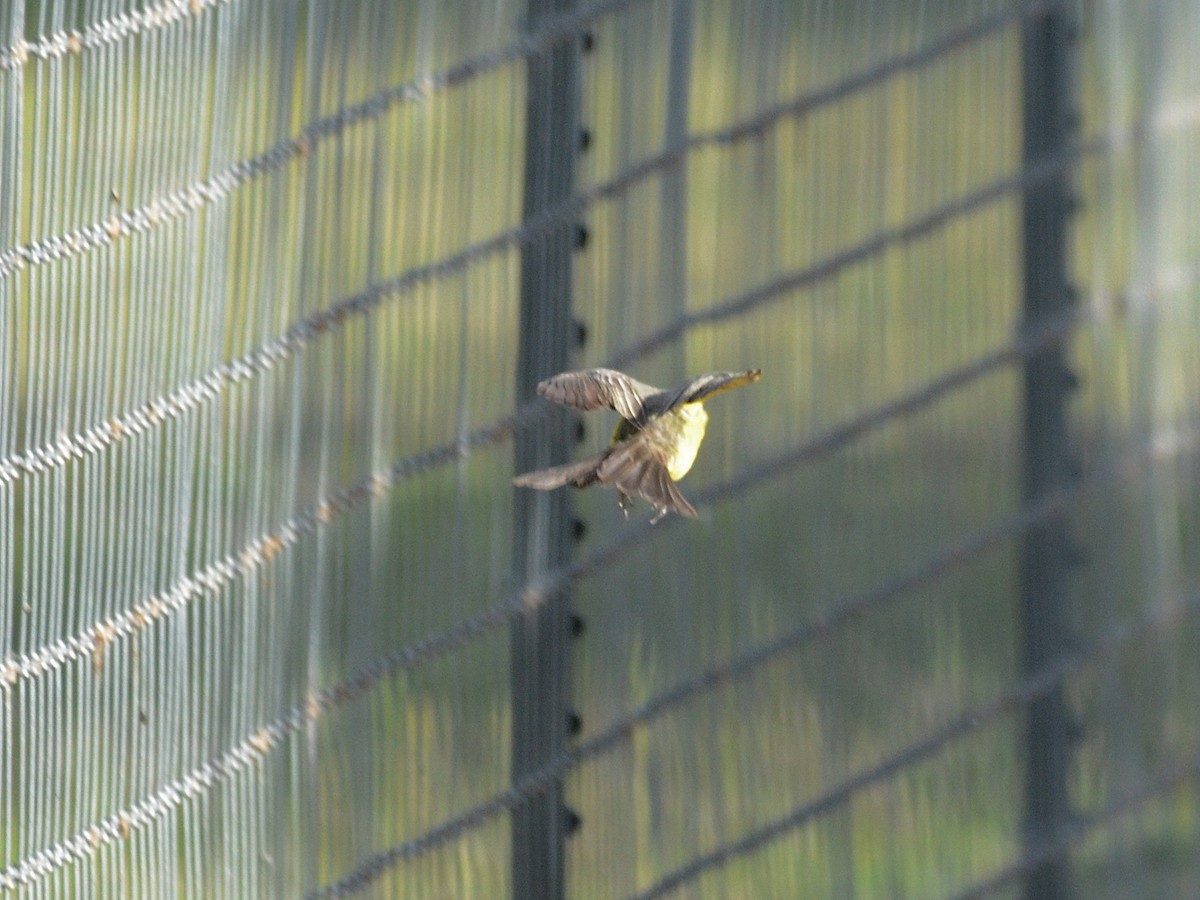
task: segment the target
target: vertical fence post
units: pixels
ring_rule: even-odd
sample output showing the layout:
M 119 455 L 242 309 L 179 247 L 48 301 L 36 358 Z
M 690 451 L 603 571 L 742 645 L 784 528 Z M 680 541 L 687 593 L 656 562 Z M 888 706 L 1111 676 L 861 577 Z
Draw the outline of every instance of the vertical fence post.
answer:
M 515 622 L 511 631 L 512 775 L 514 783 L 547 764 L 567 747 L 569 610 L 567 595 L 561 593 Z M 523 211 L 526 220 L 570 196 L 574 187 L 574 155 L 578 146 L 578 47 L 571 41 L 528 59 L 526 132 Z M 538 381 L 567 367 L 571 329 L 572 252 L 577 228 L 568 223 L 524 244 L 521 256 L 521 293 L 516 395 L 520 404 L 534 397 Z M 556 900 L 564 895 L 564 844 L 567 817 L 560 784 L 516 806 L 511 821 L 513 896 L 525 900 Z M 518 490 L 515 498 L 514 577 L 522 584 L 568 561 L 571 541 L 567 491 Z M 515 470 L 522 472 L 566 461 L 571 447 L 568 418 L 557 411 L 515 437 Z M 573 9 L 576 0 L 529 0 L 527 24 L 533 30 L 549 15 Z
M 1077 24 L 1063 3 L 1044 16 L 1029 21 L 1023 27 L 1023 161 L 1026 167 L 1065 154 L 1077 140 L 1078 118 L 1074 105 L 1073 72 Z M 1074 201 L 1070 168 L 1026 190 L 1023 199 L 1024 327 L 1030 329 L 1069 313 L 1078 300 L 1069 275 L 1069 227 Z M 1064 345 L 1054 342 L 1029 358 L 1024 369 L 1024 496 L 1028 504 L 1079 476 L 1068 432 L 1067 405 L 1075 381 Z M 1067 595 L 1073 554 L 1066 515 L 1059 513 L 1027 531 L 1021 549 L 1021 572 L 1024 660 L 1025 671 L 1037 671 L 1068 651 Z M 1035 699 L 1027 712 L 1024 841 L 1029 852 L 1040 849 L 1071 823 L 1067 785 L 1073 722 L 1061 688 Z M 1056 857 L 1036 866 L 1027 876 L 1024 895 L 1031 900 L 1055 900 L 1069 895 L 1068 866 Z

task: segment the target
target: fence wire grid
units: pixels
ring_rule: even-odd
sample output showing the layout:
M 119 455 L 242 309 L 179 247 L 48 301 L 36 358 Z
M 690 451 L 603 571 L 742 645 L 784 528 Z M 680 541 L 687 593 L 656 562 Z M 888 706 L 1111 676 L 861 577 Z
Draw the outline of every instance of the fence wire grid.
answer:
M 872 0 L 354 0 L 0 0 L 0 895 L 39 897 L 1171 897 L 1200 895 L 1200 468 L 1200 183 L 1200 9 L 1185 1 Z M 711 401 L 708 437 L 681 489 L 702 515 L 653 523 L 645 504 L 623 516 L 610 490 L 524 496 L 510 482 L 529 452 L 582 456 L 607 444 L 612 414 L 569 415 L 530 394 L 559 364 L 616 367 L 666 387 L 705 371 L 762 368 L 762 382 Z

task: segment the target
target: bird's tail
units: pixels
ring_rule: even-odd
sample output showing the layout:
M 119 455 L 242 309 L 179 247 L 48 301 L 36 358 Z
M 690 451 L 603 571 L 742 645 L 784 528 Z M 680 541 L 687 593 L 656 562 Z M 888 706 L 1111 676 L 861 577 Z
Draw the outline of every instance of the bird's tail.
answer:
M 626 443 L 614 448 L 606 459 L 602 460 L 596 478 L 604 483 L 613 485 L 624 495 L 640 496 L 652 503 L 658 512 L 655 522 L 669 511 L 690 518 L 698 518 L 698 513 L 682 494 L 671 478 L 665 464 L 639 444 Z
M 582 461 L 525 473 L 513 479 L 513 484 L 518 487 L 524 487 L 545 490 L 551 490 L 569 484 L 582 488 L 592 485 L 598 480 L 597 471 L 607 454 L 608 450 L 595 456 Z

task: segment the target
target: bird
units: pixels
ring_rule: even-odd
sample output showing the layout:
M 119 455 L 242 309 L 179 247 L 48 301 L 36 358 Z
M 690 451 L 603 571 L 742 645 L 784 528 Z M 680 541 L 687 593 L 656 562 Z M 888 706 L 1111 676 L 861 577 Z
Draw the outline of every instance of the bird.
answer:
M 690 518 L 698 518 L 697 512 L 675 485 L 691 469 L 706 431 L 708 416 L 702 402 L 720 392 L 760 381 L 760 368 L 737 372 L 717 372 L 698 376 L 673 389 L 663 390 L 640 382 L 619 371 L 607 367 L 561 373 L 539 383 L 537 393 L 548 400 L 587 412 L 604 407 L 617 411 L 620 418 L 614 430 L 610 446 L 598 454 L 581 461 L 522 474 L 513 479 L 516 486 L 548 491 L 569 484 L 581 489 L 596 484 L 616 487 L 619 506 L 627 516 L 633 497 L 640 496 L 651 503 L 656 511 L 651 523 L 656 523 L 671 512 Z

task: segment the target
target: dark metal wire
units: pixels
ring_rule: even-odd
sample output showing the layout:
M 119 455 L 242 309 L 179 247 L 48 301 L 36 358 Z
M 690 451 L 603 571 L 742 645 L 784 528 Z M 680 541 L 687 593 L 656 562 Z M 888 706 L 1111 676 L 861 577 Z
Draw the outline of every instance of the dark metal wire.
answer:
M 316 718 L 365 694 L 382 679 L 438 658 L 480 636 L 511 623 L 517 617 L 537 608 L 584 575 L 597 571 L 646 540 L 656 527 L 646 522 L 624 531 L 618 539 L 564 568 L 553 570 L 517 591 L 495 607 L 373 661 L 349 679 L 320 691 L 227 751 L 121 813 L 114 814 L 96 826 L 1 871 L 0 886 L 28 883 L 58 866 L 94 852 L 96 847 L 131 827 L 138 827 L 221 777 L 234 772 Z M 928 404 L 968 382 L 1025 353 L 1034 352 L 1052 337 L 1048 325 L 1035 334 L 1015 338 L 1009 345 L 918 390 L 871 411 L 836 430 L 825 433 L 725 484 L 697 494 L 699 502 L 709 502 L 734 494 L 783 471 L 815 453 L 827 452 L 852 440 L 874 424 L 879 425 Z M 85 659 L 91 646 L 81 639 L 61 646 L 62 642 L 0 667 L 0 684 L 9 687 L 21 680 L 33 678 L 75 659 Z M 139 607 L 130 612 L 130 620 L 105 623 L 105 639 L 110 643 L 144 625 L 140 620 L 146 613 Z M 193 589 L 210 591 L 219 580 L 237 577 L 236 560 L 205 576 Z M 414 845 L 405 855 L 433 845 L 462 830 L 461 824 L 456 830 L 440 831 Z M 1059 323 L 1061 340 L 1076 324 L 1075 319 Z M 172 596 L 166 610 L 186 601 L 187 594 Z M 313 528 L 326 515 L 318 511 L 310 517 Z M 278 552 L 268 547 L 259 552 Z
M 1032 2 L 957 30 L 909 55 L 899 57 L 816 92 L 805 93 L 719 130 L 696 134 L 512 228 L 435 261 L 374 284 L 293 324 L 285 332 L 236 360 L 222 364 L 171 393 L 48 445 L 0 459 L 0 484 L 55 467 L 96 452 L 205 402 L 235 384 L 263 373 L 353 317 L 368 314 L 387 301 L 433 279 L 457 275 L 476 262 L 525 243 L 569 223 L 594 203 L 619 197 L 635 185 L 705 147 L 729 145 L 749 138 L 760 138 L 781 120 L 803 116 L 896 74 L 932 62 L 971 40 L 980 40 L 1016 21 L 1046 13 L 1047 2 Z M 676 321 L 638 344 L 617 353 L 610 364 L 621 365 L 652 351 L 695 323 L 718 321 L 757 305 L 779 293 L 822 280 L 889 247 L 893 242 L 913 239 L 1008 192 L 1030 186 L 1005 180 L 960 210 L 950 203 L 907 226 L 886 230 L 841 253 L 719 305 Z M 21 266 L 73 254 L 112 240 L 111 221 L 50 239 L 54 252 L 38 250 L 34 245 L 0 253 L 0 278 L 15 264 L 7 257 L 21 254 Z M 568 17 L 555 28 L 540 30 L 532 45 L 548 50 L 568 24 L 580 31 L 600 15 L 595 9 Z M 316 134 L 330 136 L 358 119 L 344 111 L 308 127 Z M 487 443 L 507 437 L 513 429 L 501 427 L 511 416 L 472 432 L 467 442 Z M 170 218 L 158 202 L 151 212 L 142 211 L 140 230 Z M 486 70 L 467 62 L 431 80 L 439 85 L 459 72 Z M 207 198 L 207 192 L 189 188 L 188 197 Z M 516 425 L 535 412 L 524 409 L 515 418 Z M 286 140 L 283 145 L 309 146 L 299 138 Z M 603 8 L 626 6 L 631 0 L 603 4 Z M 1040 178 L 1052 177 L 1063 169 L 1054 167 Z M 370 110 L 382 102 L 377 98 L 364 104 Z M 277 149 L 262 155 L 273 159 L 282 152 Z M 421 454 L 460 446 L 461 442 Z
M 841 603 L 795 629 L 676 685 L 618 719 L 603 731 L 528 778 L 417 837 L 370 858 L 344 878 L 308 896 L 314 898 L 347 896 L 365 887 L 394 864 L 418 856 L 507 811 L 537 791 L 564 778 L 573 769 L 632 737 L 634 730 L 693 697 L 748 674 L 777 657 L 836 632 L 841 626 L 957 568 L 996 544 L 1016 536 L 1049 517 L 1068 509 L 1087 495 L 1148 465 L 1158 454 L 1151 448 L 1131 454 L 1109 469 L 1046 496 L 1040 502 L 974 534 L 884 584 Z M 779 472 L 779 467 L 772 463 L 714 490 L 712 494 L 738 493 Z M 1171 448 L 1177 453 L 1200 447 L 1200 429 Z M 622 540 L 598 554 L 606 565 L 628 542 Z M 807 819 L 831 805 L 831 801 L 805 815 Z M 807 457 L 801 452 L 788 456 L 793 463 Z
M 86 856 L 210 788 L 214 783 L 252 764 L 315 719 L 366 694 L 383 679 L 438 658 L 478 636 L 504 626 L 587 574 L 600 570 L 668 524 L 642 525 L 626 530 L 619 539 L 567 567 L 549 572 L 486 612 L 377 659 L 349 679 L 322 690 L 212 760 L 123 811 L 0 872 L 0 889 L 32 883 L 51 871 Z M 792 632 L 672 688 L 521 783 L 410 841 L 367 860 L 349 876 L 312 896 L 343 896 L 363 886 L 395 862 L 422 854 L 503 812 L 546 785 L 561 779 L 570 768 L 628 738 L 634 728 L 690 697 L 759 666 L 768 659 L 821 636 L 910 589 L 939 576 L 989 546 L 1078 501 L 1084 492 L 1149 463 L 1154 451 L 1133 454 L 1111 469 L 1046 497 L 1040 503 L 982 531 L 880 587 L 854 598 Z M 871 428 L 925 407 L 958 388 L 1071 333 L 1080 320 L 1074 315 L 1015 338 L 1010 344 L 893 401 L 697 495 L 698 502 L 708 503 L 741 493 L 811 457 L 845 445 Z M 1196 446 L 1195 434 L 1175 442 L 1169 450 L 1179 454 Z
M 205 571 L 107 621 L 15 659 L 0 661 L 0 690 L 91 653 L 98 642 L 122 638 L 189 601 L 201 591 L 232 578 L 313 531 L 405 479 L 465 457 L 473 450 L 491 445 L 533 425 L 549 412 L 545 404 L 533 402 L 452 442 L 407 457 L 346 487 L 249 543 L 242 551 L 212 563 Z M 1000 178 L 909 223 L 883 231 L 809 267 L 793 272 L 704 310 L 685 315 L 618 354 L 609 364 L 619 365 L 649 353 L 696 325 L 740 315 L 785 293 L 818 282 L 899 242 L 912 240 L 1003 195 L 1029 188 L 1075 164 L 1085 153 L 1101 153 L 1140 139 L 1150 127 L 1142 123 L 1120 134 L 1094 138 L 1074 150 L 1021 173 Z M 189 390 L 186 397 L 155 401 L 148 412 L 141 407 L 121 422 L 115 420 L 87 433 L 81 445 L 69 438 L 48 452 L 40 448 L 32 458 L 0 460 L 0 481 L 13 480 L 23 471 L 39 471 L 121 439 L 127 433 L 136 433 L 224 388 L 217 382 L 244 380 L 257 365 L 269 366 L 290 351 L 271 345 L 254 352 L 263 358 L 252 364 L 247 356 L 201 390 Z M 287 332 L 284 344 L 303 344 L 331 326 L 323 317 L 318 325 L 305 320 L 304 334 Z M 969 382 L 974 368 L 990 369 L 1004 360 L 985 357 L 945 378 Z M 344 306 L 322 312 L 317 317 L 350 315 L 350 307 Z M 380 299 L 362 293 L 355 302 L 370 307 Z M 938 390 L 936 381 L 923 390 Z M 917 391 L 911 402 L 922 404 Z
M 1063 683 L 1067 678 L 1113 657 L 1137 640 L 1148 636 L 1200 609 L 1200 586 L 1194 586 L 1188 593 L 1151 607 L 1142 615 L 1108 629 L 1084 651 L 1065 656 L 1022 680 L 1012 687 L 874 765 L 845 780 L 824 794 L 736 841 L 725 844 L 692 860 L 645 891 L 634 895 L 634 900 L 649 900 L 664 896 L 690 882 L 712 868 L 771 843 L 822 814 L 843 805 L 855 792 L 890 778 L 906 768 L 932 756 L 959 738 L 979 730 L 1007 713 L 1018 711 Z M 1003 873 L 1005 878 L 993 885 L 992 880 L 981 884 L 986 892 L 1018 875 L 1024 869 L 1061 852 L 1062 835 L 1047 846 L 1044 853 L 1028 854 Z M 1182 765 L 1185 773 L 1194 770 L 1197 759 Z M 1075 837 L 1073 828 L 1068 834 Z
M 954 895 L 954 900 L 976 900 L 1007 886 L 1041 864 L 1066 852 L 1095 831 L 1154 800 L 1177 789 L 1186 781 L 1200 777 L 1200 753 L 1162 767 L 1155 775 L 1136 784 L 1117 791 L 1112 800 L 1099 810 L 1079 817 L 1071 826 L 1048 838 L 1033 851 L 1027 851 L 990 876 Z
M 434 93 L 463 85 L 469 81 L 513 63 L 543 54 L 566 41 L 577 38 L 597 21 L 648 0 L 604 0 L 579 11 L 546 17 L 538 26 L 503 48 L 478 55 L 438 72 L 390 86 L 361 101 L 312 120 L 293 137 L 284 138 L 257 155 L 237 161 L 205 179 L 164 194 L 149 203 L 89 225 L 0 251 L 0 280 L 28 266 L 64 259 L 110 244 L 121 237 L 155 228 L 222 198 L 240 186 L 277 171 L 290 162 L 311 155 L 321 142 L 338 136 L 357 124 L 379 118 L 399 103 L 427 101 Z M 85 33 L 75 33 L 77 44 L 72 50 L 70 35 L 56 35 L 46 41 L 22 44 L 25 58 L 51 58 L 111 44 L 120 39 L 136 39 L 138 34 L 170 23 L 173 19 L 160 17 L 151 25 L 145 22 L 143 27 L 112 27 L 112 21 L 98 23 Z M 15 67 L 19 54 L 0 49 L 0 71 Z M 119 25 L 131 25 L 128 16 Z M 46 53 L 37 52 L 44 42 Z
M 63 448 L 41 448 L 0 462 L 0 483 L 55 465 L 146 429 L 267 368 L 353 315 L 368 313 L 388 296 L 430 278 L 458 271 L 483 256 L 517 245 L 573 217 L 590 203 L 616 196 L 650 174 L 673 165 L 698 148 L 760 137 L 781 118 L 800 115 L 908 68 L 912 68 L 1019 19 L 1044 13 L 1053 4 L 1037 2 L 974 23 L 915 53 L 867 71 L 826 90 L 781 104 L 735 125 L 694 137 L 590 190 L 544 216 L 445 259 L 370 288 L 296 325 L 275 341 L 168 398 L 151 402 L 124 419 L 104 423 Z M 381 679 L 437 658 L 477 636 L 507 624 L 577 579 L 602 568 L 652 533 L 645 523 L 576 564 L 547 575 L 489 611 L 376 660 L 353 678 L 324 690 L 196 772 L 168 786 L 168 790 L 0 873 L 0 887 L 22 884 L 91 853 L 249 764 L 311 719 L 365 694 Z M 953 568 L 994 543 L 1017 534 L 1045 516 L 1068 507 L 1105 479 L 1092 478 L 976 535 L 871 592 L 855 598 L 801 628 L 668 690 L 536 774 L 442 825 L 363 863 L 353 874 L 311 896 L 342 896 L 367 884 L 390 865 L 453 839 L 561 779 L 571 768 L 628 738 L 633 729 L 690 697 L 728 681 Z M 654 351 L 695 326 L 740 315 L 791 290 L 810 285 L 895 244 L 913 240 L 995 199 L 1040 183 L 1089 156 L 1139 140 L 1149 129 L 1143 122 L 1122 136 L 1094 138 L 1039 166 L 996 180 L 905 225 L 885 230 L 806 269 L 790 273 L 721 304 L 682 317 L 616 354 L 612 364 L 622 364 Z M 958 388 L 1066 336 L 1080 324 L 1074 318 L 1009 344 L 757 467 L 740 472 L 731 481 L 696 495 L 702 503 L 733 496 L 812 457 L 834 451 L 872 428 L 925 407 Z M 474 448 L 500 442 L 545 412 L 531 404 L 459 440 L 404 459 L 340 492 L 282 530 L 290 539 L 403 479 L 461 457 Z M 46 666 L 0 665 L 0 689 L 92 650 L 86 640 Z M 627 0 L 591 8 L 574 17 L 582 23 L 601 8 L 629 6 Z M 49 258 L 86 245 L 65 241 Z M 345 117 L 321 127 L 345 126 Z M 379 114 L 370 104 L 360 114 Z M 209 587 L 202 578 L 196 590 Z

